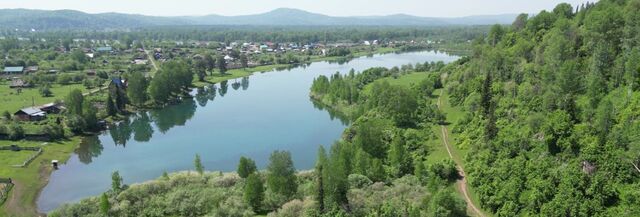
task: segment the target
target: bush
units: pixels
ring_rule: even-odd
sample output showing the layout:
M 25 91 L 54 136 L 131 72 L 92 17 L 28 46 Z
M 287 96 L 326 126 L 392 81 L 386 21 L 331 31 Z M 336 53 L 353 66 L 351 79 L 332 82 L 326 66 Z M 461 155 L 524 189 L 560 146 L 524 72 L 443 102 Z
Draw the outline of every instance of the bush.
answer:
M 84 120 L 81 116 L 77 115 L 72 115 L 68 117 L 65 122 L 66 125 L 72 132 L 77 133 L 82 133 L 86 126 L 86 124 Z
M 358 174 L 352 174 L 348 176 L 348 178 L 349 186 L 352 188 L 363 188 L 371 185 L 373 182 L 366 176 Z
M 15 124 L 11 124 L 8 129 L 8 133 L 9 139 L 14 140 L 18 140 L 23 139 L 25 134 L 24 130 L 21 125 Z
M 64 138 L 64 129 L 59 125 L 48 125 L 43 127 L 42 133 L 49 136 L 51 140 L 55 140 L 59 139 Z

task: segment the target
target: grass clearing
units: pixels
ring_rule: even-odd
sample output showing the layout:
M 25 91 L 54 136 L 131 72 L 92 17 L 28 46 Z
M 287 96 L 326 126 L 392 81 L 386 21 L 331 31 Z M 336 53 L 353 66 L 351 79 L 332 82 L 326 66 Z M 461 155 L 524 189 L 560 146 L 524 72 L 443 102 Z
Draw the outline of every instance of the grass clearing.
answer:
M 74 89 L 79 89 L 84 92 L 88 90 L 81 84 L 61 85 L 53 84 L 50 89 L 53 94 L 53 97 L 43 97 L 40 93 L 38 87 L 22 89 L 22 93 L 17 93 L 17 89 L 11 89 L 7 83 L 4 84 L 0 85 L 0 102 L 2 102 L 2 107 L 0 110 L 0 112 L 9 111 L 11 114 L 23 108 L 32 106 L 33 104 L 37 105 L 41 105 L 64 99 L 67 95 L 70 92 Z
M 22 151 L 0 150 L 0 167 L 3 167 L 15 165 L 20 165 L 30 157 L 37 153 L 34 151 L 22 150 Z
M 25 168 L 15 168 L 5 164 L 0 164 L 0 177 L 5 178 L 12 178 L 16 184 L 12 190 L 9 197 L 0 210 L 0 216 L 37 216 L 35 202 L 40 191 L 48 181 L 48 177 L 52 170 L 50 164 L 51 160 L 58 160 L 61 162 L 66 162 L 80 142 L 80 137 L 75 137 L 65 141 L 48 143 L 44 142 L 24 141 L 10 141 L 0 140 L 0 146 L 6 146 L 16 144 L 20 146 L 41 147 L 44 149 L 43 153 L 39 156 Z M 21 152 L 29 153 L 26 150 Z
M 387 82 L 391 85 L 395 85 L 407 87 L 411 87 L 429 76 L 429 73 L 423 72 L 414 72 L 414 73 L 403 75 L 396 78 L 392 77 L 388 77 L 381 79 L 379 79 L 371 83 L 366 85 L 363 89 L 364 94 L 369 94 L 374 83 L 382 82 L 386 81 Z

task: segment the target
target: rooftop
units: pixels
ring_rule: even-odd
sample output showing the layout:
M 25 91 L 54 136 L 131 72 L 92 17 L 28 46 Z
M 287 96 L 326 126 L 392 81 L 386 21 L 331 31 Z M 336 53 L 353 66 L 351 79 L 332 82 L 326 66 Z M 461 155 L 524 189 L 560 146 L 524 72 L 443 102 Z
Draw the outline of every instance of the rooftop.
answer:
M 25 67 L 19 66 L 15 66 L 17 67 L 5 67 L 3 71 L 6 72 L 23 72 L 24 68 Z

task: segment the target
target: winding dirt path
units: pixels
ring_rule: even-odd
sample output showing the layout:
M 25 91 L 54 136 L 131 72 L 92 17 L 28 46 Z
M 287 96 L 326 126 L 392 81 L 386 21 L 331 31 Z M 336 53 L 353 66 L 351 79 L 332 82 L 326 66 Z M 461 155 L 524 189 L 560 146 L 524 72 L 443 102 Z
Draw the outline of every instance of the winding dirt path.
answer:
M 472 210 L 475 215 L 481 217 L 485 217 L 482 211 L 474 204 L 469 195 L 465 173 L 461 163 L 456 160 L 453 155 L 451 146 L 448 141 L 449 141 L 449 134 L 447 128 L 445 124 L 441 125 L 442 140 L 450 157 L 456 164 L 459 175 L 461 178 L 456 181 L 456 188 L 459 192 L 464 198 L 467 204 L 467 209 Z M 443 90 L 441 90 L 441 94 L 439 95 L 437 103 L 437 107 L 442 110 L 441 106 L 442 102 L 441 101 L 443 93 Z

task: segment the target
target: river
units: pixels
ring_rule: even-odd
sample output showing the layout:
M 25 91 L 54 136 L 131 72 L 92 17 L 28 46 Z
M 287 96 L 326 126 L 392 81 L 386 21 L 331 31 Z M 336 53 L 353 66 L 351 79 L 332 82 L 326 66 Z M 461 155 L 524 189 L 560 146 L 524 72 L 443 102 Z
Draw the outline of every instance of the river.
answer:
M 246 156 L 255 160 L 261 170 L 265 168 L 270 154 L 275 150 L 290 150 L 296 168 L 300 170 L 310 169 L 314 166 L 318 145 L 330 145 L 338 138 L 349 123 L 313 104 L 308 95 L 312 80 L 320 75 L 328 75 L 338 72 L 345 73 L 352 69 L 359 71 L 372 67 L 390 67 L 429 61 L 454 61 L 457 57 L 435 52 L 415 52 L 398 54 L 387 54 L 357 58 L 346 63 L 317 62 L 282 71 L 256 73 L 249 77 L 232 80 L 192 91 L 194 98 L 166 108 L 137 114 L 97 136 L 85 138 L 68 162 L 52 173 L 48 184 L 42 191 L 37 201 L 39 211 L 46 213 L 65 203 L 76 202 L 83 198 L 98 195 L 110 188 L 112 171 L 119 171 L 126 184 L 142 182 L 160 177 L 162 173 L 194 169 L 194 156 L 199 153 L 206 171 L 235 171 L 240 156 Z

